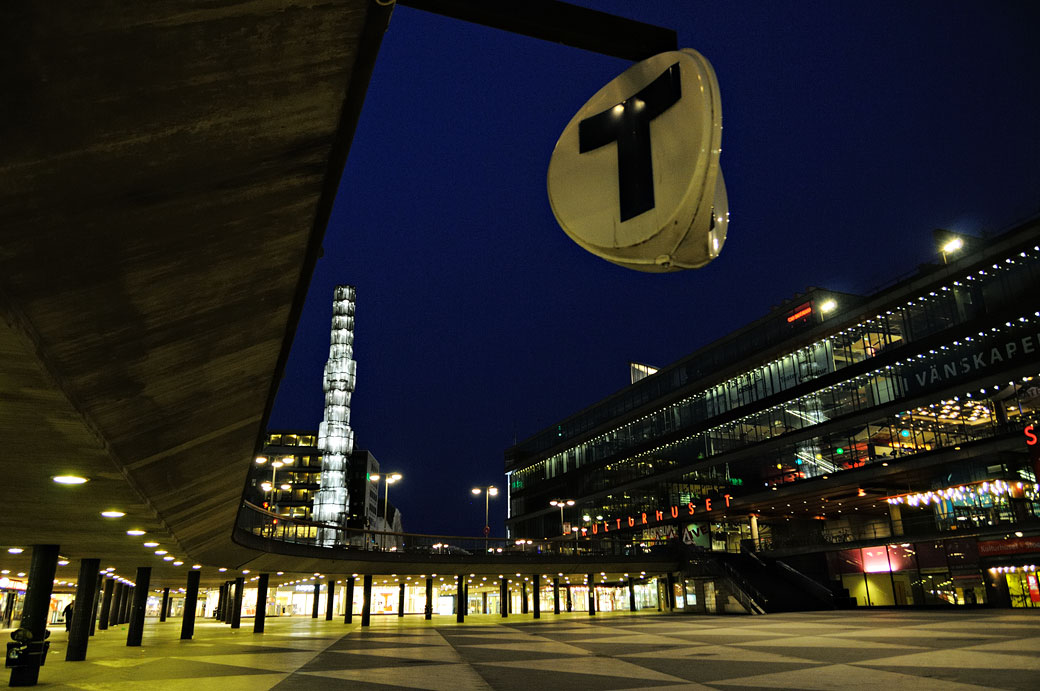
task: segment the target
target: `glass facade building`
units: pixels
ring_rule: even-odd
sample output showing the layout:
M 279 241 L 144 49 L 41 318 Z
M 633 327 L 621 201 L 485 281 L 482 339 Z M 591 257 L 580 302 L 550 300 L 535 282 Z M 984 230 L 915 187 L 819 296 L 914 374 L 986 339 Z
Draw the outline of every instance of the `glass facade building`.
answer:
M 942 585 L 956 594 L 946 600 L 970 604 L 1030 591 L 1028 576 L 986 590 L 983 584 L 1013 566 L 1017 575 L 1040 559 L 1040 549 L 994 555 L 977 548 L 986 541 L 1040 534 L 1036 436 L 1031 436 L 1040 404 L 1040 226 L 1034 221 L 987 240 L 969 239 L 961 253 L 867 297 L 812 288 L 770 314 L 506 450 L 510 536 L 529 538 L 562 537 L 560 512 L 548 502 L 561 496 L 576 500 L 562 521 L 584 539 L 628 543 L 680 538 L 699 549 L 734 552 L 744 548 L 794 558 L 820 579 L 842 584 L 859 603 L 924 604 Z M 907 549 L 919 559 L 933 542 L 943 554 L 969 554 L 969 563 L 908 567 Z M 834 556 L 840 543 L 886 555 L 888 585 L 881 591 L 872 555 Z M 972 550 L 947 544 L 952 538 L 972 540 Z M 851 569 L 863 579 L 863 592 L 849 577 Z

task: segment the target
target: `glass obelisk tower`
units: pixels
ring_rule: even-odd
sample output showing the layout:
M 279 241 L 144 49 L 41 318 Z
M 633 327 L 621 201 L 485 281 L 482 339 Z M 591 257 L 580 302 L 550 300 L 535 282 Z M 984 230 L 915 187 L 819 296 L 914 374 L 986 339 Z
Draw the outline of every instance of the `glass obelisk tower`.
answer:
M 329 357 L 324 370 L 324 387 L 325 401 L 324 416 L 319 429 L 318 447 L 323 453 L 320 486 L 313 501 L 313 517 L 317 521 L 345 528 L 349 505 L 349 497 L 347 487 L 347 474 L 350 455 L 353 449 L 353 432 L 350 426 L 350 402 L 356 379 L 356 363 L 353 358 L 354 316 L 356 295 L 354 286 L 336 286 L 334 294 Z M 329 546 L 337 544 L 337 531 L 319 529 L 317 544 Z

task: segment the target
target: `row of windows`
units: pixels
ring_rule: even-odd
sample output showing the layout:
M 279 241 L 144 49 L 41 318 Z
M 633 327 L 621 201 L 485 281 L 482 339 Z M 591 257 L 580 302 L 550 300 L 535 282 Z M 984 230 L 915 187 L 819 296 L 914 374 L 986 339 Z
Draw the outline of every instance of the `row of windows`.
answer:
M 1017 297 L 1040 282 L 1040 265 L 1024 251 L 1017 261 L 1011 259 L 910 301 L 903 307 L 871 319 L 707 390 L 515 472 L 513 480 L 521 486 L 527 486 L 539 476 L 556 477 L 587 464 L 598 462 L 651 440 L 694 425 L 823 375 L 876 356 L 887 348 L 906 340 L 917 340 L 953 325 L 979 317 L 984 305 L 991 311 Z M 851 409 L 883 403 L 902 394 L 903 382 L 891 378 L 886 382 L 876 382 L 872 391 L 854 394 L 845 390 L 841 395 L 854 397 Z M 815 424 L 827 418 L 814 418 L 814 411 L 790 411 L 790 415 L 806 414 L 806 423 Z M 920 371 L 913 374 L 919 380 Z
M 278 433 L 273 433 L 268 435 L 266 445 L 274 446 L 301 447 L 314 447 L 316 443 L 316 436 L 308 434 Z
M 997 332 L 958 340 L 938 349 L 772 407 L 708 429 L 635 456 L 606 463 L 606 472 L 578 474 L 567 486 L 578 496 L 626 483 L 826 423 L 831 420 L 921 392 L 947 387 L 946 375 L 975 378 L 988 368 L 1016 361 L 1032 364 L 1040 350 L 1040 318 L 1033 315 L 1009 323 Z M 795 446 L 785 461 L 798 467 L 786 467 L 780 459 L 779 475 L 802 479 L 846 469 L 864 453 L 875 456 L 899 454 L 903 448 L 917 448 L 918 426 L 924 431 L 942 423 L 942 431 L 987 421 L 1003 423 L 1012 418 L 1035 413 L 1039 389 L 1032 377 L 1016 382 L 996 382 L 987 390 L 946 399 L 930 407 L 906 413 L 913 424 L 904 424 L 898 434 L 871 432 L 868 425 L 851 437 L 839 437 L 820 445 L 804 441 Z M 551 461 L 512 474 L 514 513 L 519 514 L 516 501 L 540 486 L 554 486 Z M 929 432 L 939 446 L 942 433 Z
M 880 463 L 886 465 L 904 456 L 934 451 L 993 437 L 1040 421 L 1040 387 L 1035 378 L 1007 386 L 996 393 L 1000 401 L 967 401 L 965 405 L 946 399 L 804 440 L 792 442 L 755 455 L 754 459 L 720 463 L 688 473 L 675 480 L 650 482 L 590 501 L 579 501 L 574 510 L 580 515 L 616 517 L 696 500 L 701 497 L 728 493 L 735 496 Z M 732 440 L 711 430 L 647 455 L 610 464 L 601 472 L 581 474 L 571 486 L 576 497 L 592 494 L 674 468 L 680 468 L 734 449 Z M 947 484 L 978 482 L 1002 476 L 983 462 L 951 468 Z M 546 509 L 549 487 L 512 497 L 513 516 Z M 558 527 L 554 514 L 515 522 L 513 530 L 521 534 L 556 534 Z M 1030 468 L 1018 468 L 1016 478 L 1034 483 L 1037 479 Z M 970 519 L 954 516 L 951 520 L 962 522 Z

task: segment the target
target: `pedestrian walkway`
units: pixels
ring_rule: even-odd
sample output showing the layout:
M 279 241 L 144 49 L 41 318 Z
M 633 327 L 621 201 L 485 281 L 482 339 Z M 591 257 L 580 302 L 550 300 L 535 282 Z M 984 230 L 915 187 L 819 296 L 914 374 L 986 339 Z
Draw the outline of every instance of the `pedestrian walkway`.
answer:
M 1030 612 L 992 611 L 858 611 L 729 617 L 615 613 L 549 615 L 535 622 L 530 615 L 470 616 L 463 625 L 446 616 L 427 622 L 420 617 L 376 616 L 369 628 L 301 617 L 268 619 L 265 634 L 253 634 L 246 621 L 237 632 L 212 621 L 198 622 L 195 641 L 179 641 L 180 621 L 147 622 L 142 648 L 125 648 L 125 626 L 98 633 L 91 641 L 87 662 L 64 662 L 64 631 L 54 631 L 49 659 L 42 671 L 40 689 L 81 689 L 262 691 L 266 689 L 431 689 L 449 691 L 472 689 L 732 689 L 736 688 L 961 690 L 990 688 L 1040 689 L 1040 615 Z

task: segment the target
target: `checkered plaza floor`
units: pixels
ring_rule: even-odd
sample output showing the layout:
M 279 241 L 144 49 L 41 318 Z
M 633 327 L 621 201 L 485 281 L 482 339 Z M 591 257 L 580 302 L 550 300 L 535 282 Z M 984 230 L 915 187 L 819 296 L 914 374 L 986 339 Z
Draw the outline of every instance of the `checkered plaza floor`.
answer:
M 280 689 L 430 689 L 452 691 L 471 689 L 881 689 L 1040 689 L 1040 611 L 855 611 L 726 617 L 619 613 L 546 615 L 536 622 L 530 615 L 470 616 L 463 625 L 446 616 L 427 622 L 420 617 L 378 616 L 366 630 L 357 625 L 299 617 L 268 619 L 266 634 L 252 634 L 252 620 L 244 620 L 240 631 L 211 621 L 199 621 L 194 641 L 179 641 L 180 621 L 147 621 L 141 648 L 125 648 L 125 625 L 99 633 L 91 639 L 87 662 L 64 662 L 65 632 L 54 631 L 49 659 L 40 674 L 41 688 L 221 691 Z

